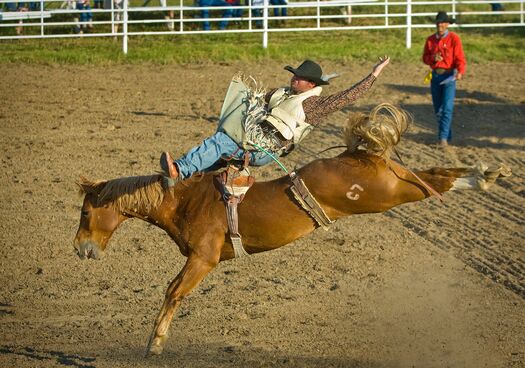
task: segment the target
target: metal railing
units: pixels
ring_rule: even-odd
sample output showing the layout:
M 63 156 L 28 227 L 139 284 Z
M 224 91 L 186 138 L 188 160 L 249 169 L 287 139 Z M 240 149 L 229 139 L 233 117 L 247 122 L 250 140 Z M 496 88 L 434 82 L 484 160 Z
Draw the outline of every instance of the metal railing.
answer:
M 246 0 L 246 5 L 228 6 L 198 6 L 199 0 L 189 5 L 184 3 L 192 0 L 177 0 L 179 5 L 168 5 L 165 0 L 159 0 L 162 6 L 148 6 L 149 0 L 104 0 L 104 8 L 95 8 L 86 0 L 43 0 L 31 2 L 15 2 L 8 0 L 0 0 L 0 28 L 0 40 L 35 38 L 98 37 L 122 37 L 123 53 L 128 52 L 128 37 L 140 35 L 222 33 L 237 33 L 256 32 L 262 34 L 262 47 L 267 48 L 269 32 L 292 32 L 341 30 L 406 29 L 406 47 L 411 48 L 412 28 L 433 28 L 432 20 L 438 10 L 443 10 L 459 20 L 459 27 L 512 27 L 525 25 L 524 0 L 507 0 L 492 4 L 486 0 L 400 1 L 378 0 L 336 0 L 290 1 L 283 5 L 273 5 L 267 0 Z M 103 1 L 91 0 L 100 5 Z M 281 14 L 284 9 L 288 15 Z

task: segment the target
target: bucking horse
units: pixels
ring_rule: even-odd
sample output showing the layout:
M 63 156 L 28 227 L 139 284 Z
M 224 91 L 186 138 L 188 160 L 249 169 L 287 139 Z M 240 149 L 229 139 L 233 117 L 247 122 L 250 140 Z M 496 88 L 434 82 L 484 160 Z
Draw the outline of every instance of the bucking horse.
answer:
M 187 259 L 185 265 L 167 288 L 164 302 L 154 324 L 146 354 L 160 354 L 163 349 L 174 314 L 184 298 L 221 262 L 235 257 L 223 196 L 216 179 L 216 172 L 196 175 L 172 186 L 162 174 L 120 178 L 104 181 L 91 181 L 82 177 L 78 183 L 84 196 L 79 226 L 74 242 L 75 251 L 82 258 L 100 259 L 114 231 L 126 220 L 137 217 L 164 230 L 174 241 Z M 297 170 L 294 174 L 301 179 L 330 222 L 346 216 L 382 212 L 404 203 L 420 201 L 433 195 L 438 196 L 448 191 L 470 189 L 486 190 L 499 178 L 511 175 L 510 169 L 503 165 L 493 171 L 484 166 L 473 168 L 436 168 L 420 171 L 411 171 L 402 164 L 389 158 L 410 120 L 409 114 L 390 105 L 381 104 L 367 114 L 353 115 L 346 129 L 346 150 L 335 157 L 316 159 Z M 279 248 L 313 231 L 320 225 L 298 201 L 292 191 L 290 176 L 286 175 L 277 179 L 253 184 L 238 207 L 238 232 L 242 235 L 243 249 L 250 255 Z

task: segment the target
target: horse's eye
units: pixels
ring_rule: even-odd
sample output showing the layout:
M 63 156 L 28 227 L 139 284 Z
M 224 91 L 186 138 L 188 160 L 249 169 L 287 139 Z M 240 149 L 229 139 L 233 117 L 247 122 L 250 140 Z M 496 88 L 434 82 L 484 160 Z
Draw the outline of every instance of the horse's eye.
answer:
M 81 214 L 83 217 L 87 217 L 89 215 L 89 211 L 83 210 L 82 209 Z

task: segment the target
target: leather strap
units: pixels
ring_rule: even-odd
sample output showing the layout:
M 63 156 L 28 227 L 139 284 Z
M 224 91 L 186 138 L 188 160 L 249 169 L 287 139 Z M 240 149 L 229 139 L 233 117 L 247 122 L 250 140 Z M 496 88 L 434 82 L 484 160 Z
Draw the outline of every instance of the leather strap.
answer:
M 323 227 L 323 229 L 327 230 L 329 225 L 334 222 L 328 216 L 310 192 L 306 186 L 303 180 L 298 176 L 296 172 L 291 172 L 289 176 L 292 182 L 292 186 L 290 188 L 296 199 L 299 203 L 308 213 L 316 222 L 319 226 Z
M 246 168 L 249 166 L 251 155 L 249 151 L 246 151 L 244 155 L 244 158 L 243 167 Z
M 230 232 L 230 236 L 232 243 L 234 251 L 235 258 L 238 258 L 250 255 L 248 254 L 244 248 L 242 244 L 242 238 L 239 233 L 238 226 L 238 215 L 237 206 L 240 201 L 239 197 L 231 196 L 226 200 L 226 202 L 228 225 Z
M 232 242 L 235 259 L 249 255 L 244 248 L 242 242 L 242 238 L 238 229 L 238 204 L 241 203 L 244 197 L 244 193 L 237 195 L 228 192 L 226 186 L 228 185 L 234 188 L 235 175 L 234 173 L 238 174 L 238 170 L 230 171 L 230 167 L 229 167 L 217 176 L 218 180 L 222 186 L 222 195 L 226 205 L 226 211 L 227 219 L 231 242 Z M 253 177 L 248 176 L 245 184 L 249 187 L 253 184 Z M 245 157 L 245 162 L 250 159 L 248 153 Z M 240 178 L 246 178 L 245 176 Z

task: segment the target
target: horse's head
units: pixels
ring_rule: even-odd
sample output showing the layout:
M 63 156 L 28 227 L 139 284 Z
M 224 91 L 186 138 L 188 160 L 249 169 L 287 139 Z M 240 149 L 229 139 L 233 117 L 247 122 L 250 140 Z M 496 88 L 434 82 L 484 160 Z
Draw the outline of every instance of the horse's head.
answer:
M 107 181 L 100 181 L 92 182 L 82 177 L 78 183 L 81 192 L 84 196 L 79 227 L 74 242 L 74 247 L 81 258 L 92 258 L 96 259 L 101 257 L 113 232 L 122 222 L 131 217 L 148 218 L 152 211 L 156 210 L 163 200 L 164 196 L 164 189 L 160 175 L 125 177 Z
M 105 200 L 102 194 L 107 182 L 91 182 L 82 177 L 78 184 L 84 197 L 81 213 L 79 227 L 74 242 L 74 246 L 78 255 L 82 259 L 88 258 L 97 259 L 101 258 L 109 240 L 114 231 L 127 217 L 122 214 L 114 205 L 111 201 Z

